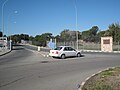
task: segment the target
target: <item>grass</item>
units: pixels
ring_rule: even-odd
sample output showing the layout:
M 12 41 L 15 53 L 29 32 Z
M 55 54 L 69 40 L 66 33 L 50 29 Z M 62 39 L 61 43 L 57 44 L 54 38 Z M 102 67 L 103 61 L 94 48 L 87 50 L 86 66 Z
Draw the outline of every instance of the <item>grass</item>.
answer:
M 120 67 L 115 67 L 117 68 L 111 68 L 102 72 L 98 74 L 97 74 L 89 79 L 85 84 L 82 89 L 83 90 L 120 90 Z

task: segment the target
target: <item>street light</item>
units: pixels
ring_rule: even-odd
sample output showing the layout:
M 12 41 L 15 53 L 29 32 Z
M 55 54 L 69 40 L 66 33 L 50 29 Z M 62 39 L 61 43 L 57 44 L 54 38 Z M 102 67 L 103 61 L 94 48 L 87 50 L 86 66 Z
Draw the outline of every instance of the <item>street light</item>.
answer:
M 11 12 L 8 16 L 7 20 L 8 22 L 8 28 L 7 26 L 8 32 L 10 31 L 9 30 L 10 18 L 12 14 L 17 14 L 19 12 L 17 11 L 13 11 L 15 12 Z M 15 21 L 14 23 L 16 23 Z M 9 34 L 9 33 L 8 33 L 8 34 Z
M 2 4 L 2 30 L 3 34 L 2 34 L 4 37 L 4 8 L 5 4 L 9 1 L 7 0 Z
M 77 49 L 78 51 L 78 30 L 77 32 L 78 28 L 78 17 L 77 13 L 78 15 L 77 10 L 76 2 L 75 1 L 75 6 L 76 18 L 76 41 L 77 45 L 76 43 Z
M 8 35 L 10 30 L 9 29 L 9 25 L 10 17 L 12 14 L 17 14 L 18 12 L 19 11 L 14 11 L 14 13 L 13 12 L 8 15 Z M 11 44 L 12 42 L 11 38 L 11 34 L 10 36 L 10 50 L 12 50 L 12 45 Z

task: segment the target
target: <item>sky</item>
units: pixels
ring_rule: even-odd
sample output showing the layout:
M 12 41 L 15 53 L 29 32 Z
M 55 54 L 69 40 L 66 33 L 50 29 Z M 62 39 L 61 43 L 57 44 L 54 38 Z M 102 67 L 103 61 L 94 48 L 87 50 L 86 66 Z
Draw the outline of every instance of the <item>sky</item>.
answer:
M 81 31 L 80 32 L 88 30 L 94 26 L 98 26 L 100 30 L 107 30 L 109 25 L 110 25 L 113 23 L 120 23 L 120 0 L 8 0 L 5 4 L 3 10 L 4 20 L 4 34 L 8 35 L 19 34 L 27 34 L 33 36 L 40 35 L 44 33 L 51 33 L 55 36 L 60 34 L 64 29 L 75 30 Z M 2 28 L 2 9 L 3 3 L 7 0 L 0 0 L 0 31 L 3 31 Z M 77 16 L 77 28 L 76 25 L 76 14 Z

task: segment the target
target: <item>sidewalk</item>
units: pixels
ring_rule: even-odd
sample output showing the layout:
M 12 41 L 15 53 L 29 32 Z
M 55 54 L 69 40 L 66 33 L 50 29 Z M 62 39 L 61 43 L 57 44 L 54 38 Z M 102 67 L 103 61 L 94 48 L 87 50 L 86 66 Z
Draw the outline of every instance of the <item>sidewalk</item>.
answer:
M 2 56 L 10 52 L 12 51 L 8 49 L 1 50 L 0 48 L 0 56 Z

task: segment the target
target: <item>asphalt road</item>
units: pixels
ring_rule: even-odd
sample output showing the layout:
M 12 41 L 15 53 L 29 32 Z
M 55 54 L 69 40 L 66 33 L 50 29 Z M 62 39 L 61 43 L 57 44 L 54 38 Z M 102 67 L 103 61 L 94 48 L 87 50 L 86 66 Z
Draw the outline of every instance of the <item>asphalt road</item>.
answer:
M 36 51 L 38 50 L 38 47 L 36 46 L 24 45 L 25 48 L 30 49 Z M 49 52 L 50 49 L 46 48 L 40 48 L 40 51 Z
M 89 76 L 99 71 L 109 67 L 120 66 L 120 55 L 118 54 L 96 53 L 83 53 L 83 57 L 77 58 L 78 57 L 63 59 L 65 60 L 58 59 L 54 59 L 50 57 L 45 57 L 41 56 L 41 54 L 35 51 L 26 49 L 24 47 L 20 46 L 18 46 L 10 53 L 4 56 L 1 56 L 0 59 L 0 90 L 77 90 L 77 85 L 81 83 L 83 81 Z

